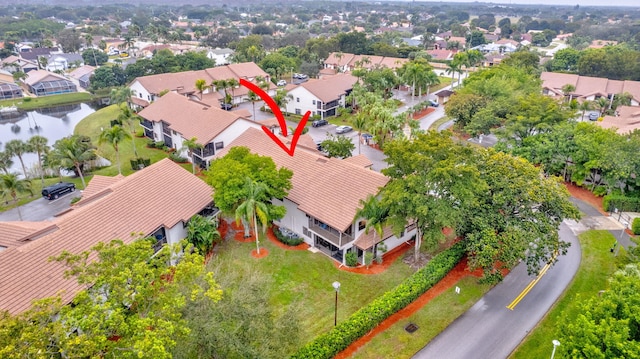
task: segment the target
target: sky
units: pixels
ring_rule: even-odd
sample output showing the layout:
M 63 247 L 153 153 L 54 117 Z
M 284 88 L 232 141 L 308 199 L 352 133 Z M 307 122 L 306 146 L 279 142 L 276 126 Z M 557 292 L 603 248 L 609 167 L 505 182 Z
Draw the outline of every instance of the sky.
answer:
M 606 0 L 494 0 L 492 1 L 477 1 L 484 3 L 509 4 L 521 4 L 532 5 L 536 4 L 553 5 L 568 5 L 575 6 L 573 5 L 588 6 L 627 6 L 640 7 L 640 1 L 636 0 L 614 0 L 616 1 Z M 438 2 L 442 1 L 447 2 L 474 2 L 471 0 L 437 0 Z M 416 0 L 418 2 L 425 0 Z

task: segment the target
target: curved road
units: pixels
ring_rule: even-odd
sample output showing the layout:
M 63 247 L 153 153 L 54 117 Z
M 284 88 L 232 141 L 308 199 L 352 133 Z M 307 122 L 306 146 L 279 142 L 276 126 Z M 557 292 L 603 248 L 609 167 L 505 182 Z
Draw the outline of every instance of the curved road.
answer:
M 522 262 L 499 284 L 491 290 L 471 308 L 451 324 L 425 347 L 412 357 L 417 359 L 428 358 L 466 359 L 471 358 L 506 358 L 519 344 L 546 313 L 571 281 L 577 271 L 581 256 L 579 241 L 570 228 L 574 221 L 566 221 L 561 224 L 559 231 L 561 239 L 571 243 L 567 255 L 559 257 L 555 265 L 550 268 L 512 310 L 507 308 L 536 277 L 527 275 L 526 265 Z M 549 354 L 553 347 L 549 342 Z

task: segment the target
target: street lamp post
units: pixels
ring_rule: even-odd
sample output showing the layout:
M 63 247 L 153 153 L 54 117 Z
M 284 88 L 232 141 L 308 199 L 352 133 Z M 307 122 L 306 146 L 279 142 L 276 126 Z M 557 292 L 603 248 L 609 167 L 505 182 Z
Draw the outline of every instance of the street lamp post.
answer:
M 340 287 L 340 283 L 336 281 L 335 280 L 332 285 L 335 290 L 335 298 L 334 325 L 335 327 L 337 324 L 337 316 L 338 298 L 338 294 Z
M 551 354 L 551 359 L 554 359 L 555 354 L 557 346 L 561 345 L 559 344 L 561 343 L 557 340 L 555 339 L 553 340 L 552 341 L 553 347 L 552 356 Z

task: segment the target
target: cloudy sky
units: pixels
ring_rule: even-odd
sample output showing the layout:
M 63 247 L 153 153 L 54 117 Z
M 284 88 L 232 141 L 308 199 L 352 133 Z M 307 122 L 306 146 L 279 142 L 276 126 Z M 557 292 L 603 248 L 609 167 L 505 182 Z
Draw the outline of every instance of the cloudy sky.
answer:
M 614 1 L 600 0 L 494 0 L 485 2 L 489 3 L 508 4 L 510 3 L 515 4 L 526 4 L 531 5 L 535 4 L 556 5 L 570 5 L 591 6 L 627 6 L 640 7 L 640 2 L 637 0 L 618 0 Z M 459 2 L 473 2 L 470 0 L 446 0 L 444 1 Z M 426 1 L 424 0 L 415 0 L 418 1 Z M 486 1 L 478 1 L 483 3 Z

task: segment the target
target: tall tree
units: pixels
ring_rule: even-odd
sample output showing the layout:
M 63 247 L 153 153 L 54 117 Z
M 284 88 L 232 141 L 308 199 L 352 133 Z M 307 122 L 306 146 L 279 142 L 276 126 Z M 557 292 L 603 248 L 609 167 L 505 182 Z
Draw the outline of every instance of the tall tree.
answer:
M 241 220 L 244 224 L 244 236 L 249 238 L 250 234 L 249 226 L 253 223 L 254 229 L 254 233 L 256 241 L 256 249 L 258 254 L 260 254 L 258 223 L 259 220 L 264 233 L 265 233 L 269 218 L 268 208 L 265 202 L 271 200 L 266 197 L 267 188 L 264 184 L 253 181 L 250 177 L 246 177 L 244 188 L 245 196 L 236 209 L 235 216 L 237 223 Z
M 9 174 L 9 170 L 13 164 L 12 158 L 13 156 L 9 153 L 5 151 L 0 151 L 0 168 L 5 174 Z
M 205 80 L 203 79 L 197 79 L 195 83 L 195 87 L 200 95 L 200 99 L 202 99 L 203 91 L 209 87 Z
M 12 156 L 18 157 L 19 161 L 20 161 L 23 172 L 25 179 L 29 180 L 29 176 L 24 163 L 23 156 L 24 154 L 32 152 L 31 146 L 27 143 L 23 141 L 18 139 L 8 141 L 5 145 L 5 151 Z
M 352 156 L 352 152 L 355 148 L 355 146 L 350 138 L 343 135 L 335 136 L 330 134 L 321 144 L 323 151 L 326 152 L 328 157 L 347 158 Z
M 201 255 L 205 256 L 212 247 L 214 243 L 220 240 L 220 234 L 217 228 L 217 222 L 216 220 L 199 215 L 194 215 L 189 221 L 187 227 L 187 241 L 193 245 Z
M 18 198 L 18 193 L 23 192 L 28 192 L 31 194 L 33 194 L 31 190 L 30 182 L 26 180 L 20 180 L 16 174 L 8 173 L 4 174 L 0 174 L 0 190 L 3 196 L 9 196 L 13 199 L 13 203 L 16 204 L 16 208 L 19 216 L 20 221 L 23 221 L 21 213 L 20 206 L 17 206 Z
M 138 116 L 131 108 L 127 103 L 120 103 L 119 106 L 120 112 L 118 115 L 117 119 L 123 123 L 125 123 L 128 125 L 131 136 L 132 141 L 133 151 L 135 158 L 138 158 L 138 154 L 137 149 L 135 138 L 136 127 L 135 125 L 139 123 L 140 118 Z
M 44 174 L 43 159 L 43 155 L 47 153 L 50 149 L 48 145 L 48 139 L 42 136 L 36 135 L 31 137 L 28 141 L 28 145 L 31 147 L 32 151 L 36 153 L 38 158 L 39 171 L 41 179 L 41 183 L 44 188 Z
M 100 134 L 98 140 L 98 144 L 110 144 L 114 149 L 116 153 L 116 157 L 118 169 L 118 173 L 121 174 L 121 165 L 119 151 L 119 145 L 123 140 L 127 139 L 131 139 L 131 136 L 125 129 L 118 125 L 115 125 L 110 128 L 104 129 Z
M 193 138 L 186 140 L 183 141 L 183 146 L 181 150 L 186 150 L 188 153 L 189 159 L 192 165 L 192 173 L 195 174 L 195 161 L 193 155 L 195 150 L 201 150 L 203 149 L 203 145 L 197 142 L 197 138 L 193 137 Z
M 84 179 L 83 168 L 86 162 L 95 158 L 94 146 L 91 144 L 90 139 L 84 136 L 73 135 L 61 139 L 54 143 L 52 152 L 49 155 L 54 157 L 53 159 L 54 163 L 60 163 L 63 167 L 72 167 L 80 177 L 84 188 L 86 187 L 86 183 Z
M 383 232 L 389 217 L 389 209 L 382 205 L 379 199 L 375 195 L 370 195 L 364 200 L 360 200 L 360 206 L 362 207 L 357 210 L 354 220 L 364 218 L 366 222 L 365 227 L 365 234 L 368 234 L 372 228 L 374 231 L 374 243 L 372 247 L 372 252 L 373 252 L 376 244 L 375 237 L 376 233 L 382 241 Z M 371 254 L 375 256 L 375 252 Z M 368 265 L 372 263 L 364 263 Z

